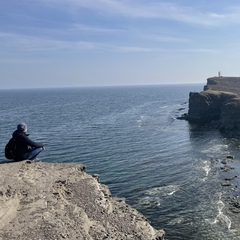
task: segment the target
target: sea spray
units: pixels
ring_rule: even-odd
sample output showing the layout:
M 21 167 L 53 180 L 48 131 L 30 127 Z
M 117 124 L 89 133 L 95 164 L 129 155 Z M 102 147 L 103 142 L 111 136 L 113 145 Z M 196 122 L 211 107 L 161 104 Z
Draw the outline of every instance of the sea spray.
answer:
M 221 199 L 221 195 L 220 195 L 218 203 L 217 201 L 218 214 L 215 219 L 213 223 L 214 224 L 220 223 L 226 225 L 229 231 L 231 228 L 231 220 L 228 216 L 224 215 L 223 211 L 222 210 L 224 209 L 225 205 Z
M 204 176 L 203 181 L 207 181 L 206 180 L 208 176 L 210 171 L 211 171 L 211 162 L 206 160 L 203 162 L 203 166 L 202 169 L 203 169 L 205 173 L 205 178 Z
M 180 186 L 178 185 L 170 185 L 168 186 L 158 187 L 152 188 L 148 190 L 145 191 L 142 198 L 139 201 L 139 205 L 153 205 L 158 206 L 161 204 L 160 201 L 162 198 L 166 197 L 171 196 L 176 192 L 179 190 Z

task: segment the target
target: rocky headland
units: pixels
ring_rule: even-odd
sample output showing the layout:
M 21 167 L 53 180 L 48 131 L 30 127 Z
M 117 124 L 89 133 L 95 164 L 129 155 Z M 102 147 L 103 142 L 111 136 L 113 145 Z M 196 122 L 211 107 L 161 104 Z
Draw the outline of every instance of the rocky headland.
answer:
M 223 132 L 228 133 L 233 133 L 240 135 L 240 77 L 213 77 L 207 79 L 207 85 L 205 85 L 202 92 L 190 92 L 189 97 L 189 108 L 188 113 L 183 115 L 181 118 L 185 119 L 192 123 L 203 125 L 207 124 L 214 127 L 219 129 Z
M 237 144 L 239 142 L 240 130 L 240 77 L 218 77 L 207 78 L 207 84 L 203 87 L 203 91 L 199 92 L 189 92 L 189 103 L 188 113 L 183 114 L 179 119 L 184 119 L 189 121 L 189 123 L 199 126 L 201 130 L 203 125 L 205 129 L 214 128 L 220 130 L 223 135 L 233 141 Z M 236 236 L 240 236 L 239 226 L 238 225 L 240 218 L 240 194 L 238 170 L 239 168 L 239 155 L 235 160 L 235 157 L 231 155 L 227 155 L 224 159 L 214 158 L 210 158 L 212 172 L 211 172 L 212 176 L 216 175 L 220 182 L 221 188 L 219 195 L 219 199 L 218 203 L 223 205 L 218 209 L 219 213 L 217 216 L 216 221 L 227 226 L 229 230 L 234 229 Z
M 143 215 L 125 203 L 125 199 L 112 197 L 108 188 L 104 185 L 99 183 L 99 175 L 92 176 L 86 173 L 84 165 L 78 164 L 45 163 L 41 162 L 22 161 L 18 162 L 1 163 L 0 172 L 0 239 L 5 240 L 58 240 L 63 239 L 76 240 L 100 240 L 104 239 L 119 240 L 159 240 L 164 239 L 164 231 L 154 229 Z

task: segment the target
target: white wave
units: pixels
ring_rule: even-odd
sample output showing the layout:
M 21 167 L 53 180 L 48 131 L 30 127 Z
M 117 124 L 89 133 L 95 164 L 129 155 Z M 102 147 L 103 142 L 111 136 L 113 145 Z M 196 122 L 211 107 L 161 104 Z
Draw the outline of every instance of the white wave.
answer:
M 177 191 L 179 190 L 180 186 L 178 185 L 170 185 L 168 186 L 158 187 L 150 189 L 146 191 L 146 194 L 154 196 L 163 196 L 172 195 Z
M 140 127 L 146 125 L 146 124 L 149 119 L 149 118 L 150 117 L 141 115 L 140 117 L 141 118 L 137 120 L 138 127 Z
M 184 219 L 181 217 L 177 218 L 176 218 L 170 221 L 169 224 L 172 225 L 180 224 L 184 222 Z
M 173 195 L 175 192 L 179 190 L 180 186 L 178 185 L 170 185 L 168 186 L 158 187 L 150 189 L 144 192 L 144 196 L 140 199 L 138 203 L 141 205 L 149 205 L 154 206 L 152 205 L 158 206 L 162 204 L 160 202 L 162 198 Z
M 152 205 L 156 206 L 160 206 L 161 205 L 160 200 L 160 198 L 156 197 L 146 196 L 142 198 L 141 198 L 138 203 L 141 205 L 149 205 L 154 206 Z
M 211 165 L 210 161 L 204 161 L 203 163 L 203 167 L 202 168 L 205 172 L 206 177 L 208 177 L 209 173 L 211 170 Z
M 216 156 L 216 153 L 222 153 L 222 152 L 227 150 L 228 146 L 229 145 L 218 144 L 216 144 L 208 148 L 202 150 L 201 152 L 203 153 L 210 154 L 215 154 Z
M 201 173 L 203 170 L 203 178 L 200 180 L 205 181 L 208 179 L 209 174 L 212 169 L 211 167 L 212 163 L 210 160 L 204 160 L 200 158 L 199 161 L 199 165 L 197 167 Z
M 224 215 L 223 211 L 222 210 L 224 209 L 225 205 L 221 200 L 221 197 L 217 203 L 218 210 L 218 214 L 214 220 L 213 223 L 214 224 L 218 223 L 225 224 L 227 227 L 229 231 L 231 228 L 231 220 L 228 216 Z

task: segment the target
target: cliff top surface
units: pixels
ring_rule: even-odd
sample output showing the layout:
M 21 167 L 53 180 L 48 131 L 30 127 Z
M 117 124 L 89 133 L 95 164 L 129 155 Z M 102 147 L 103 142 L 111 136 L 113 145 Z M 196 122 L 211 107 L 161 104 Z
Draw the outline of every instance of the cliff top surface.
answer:
M 204 88 L 204 90 L 222 91 L 234 93 L 238 95 L 240 98 L 240 77 L 213 77 L 207 79 L 207 84 Z
M 158 231 L 153 228 L 142 214 L 125 203 L 124 199 L 116 198 L 111 197 L 109 189 L 104 185 L 99 183 L 98 178 L 91 176 L 85 172 L 85 166 L 80 164 L 45 163 L 41 162 L 22 161 L 20 162 L 12 162 L 1 164 L 0 171 L 0 239 L 5 240 L 11 239 L 26 240 L 42 239 L 47 240 L 56 239 L 83 240 L 97 240 L 106 239 L 117 240 L 122 239 L 141 240 L 158 240 L 163 239 L 164 232 L 160 230 Z

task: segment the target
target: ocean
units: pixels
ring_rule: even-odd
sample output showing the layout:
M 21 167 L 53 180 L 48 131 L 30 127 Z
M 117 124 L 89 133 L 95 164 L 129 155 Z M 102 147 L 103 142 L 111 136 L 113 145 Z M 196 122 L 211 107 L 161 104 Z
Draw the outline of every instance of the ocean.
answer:
M 203 90 L 203 84 L 183 84 L 177 85 L 106 87 L 51 89 L 36 89 L 0 90 L 1 134 L 0 151 L 0 161 L 5 163 L 4 152 L 4 147 L 18 123 L 25 122 L 28 126 L 28 131 L 32 140 L 44 143 L 47 148 L 38 156 L 42 162 L 79 163 L 86 165 L 88 174 L 100 174 L 100 182 L 108 186 L 113 196 L 126 198 L 126 202 L 142 213 L 156 229 L 164 229 L 166 233 L 166 240 L 229 240 L 240 239 L 239 214 L 233 210 L 231 201 L 238 198 L 239 192 L 239 186 L 238 173 L 240 169 L 239 139 L 227 139 L 217 130 L 191 125 L 187 121 L 176 119 L 188 111 L 188 104 L 189 92 Z M 230 166 L 229 170 L 223 169 L 226 165 Z

